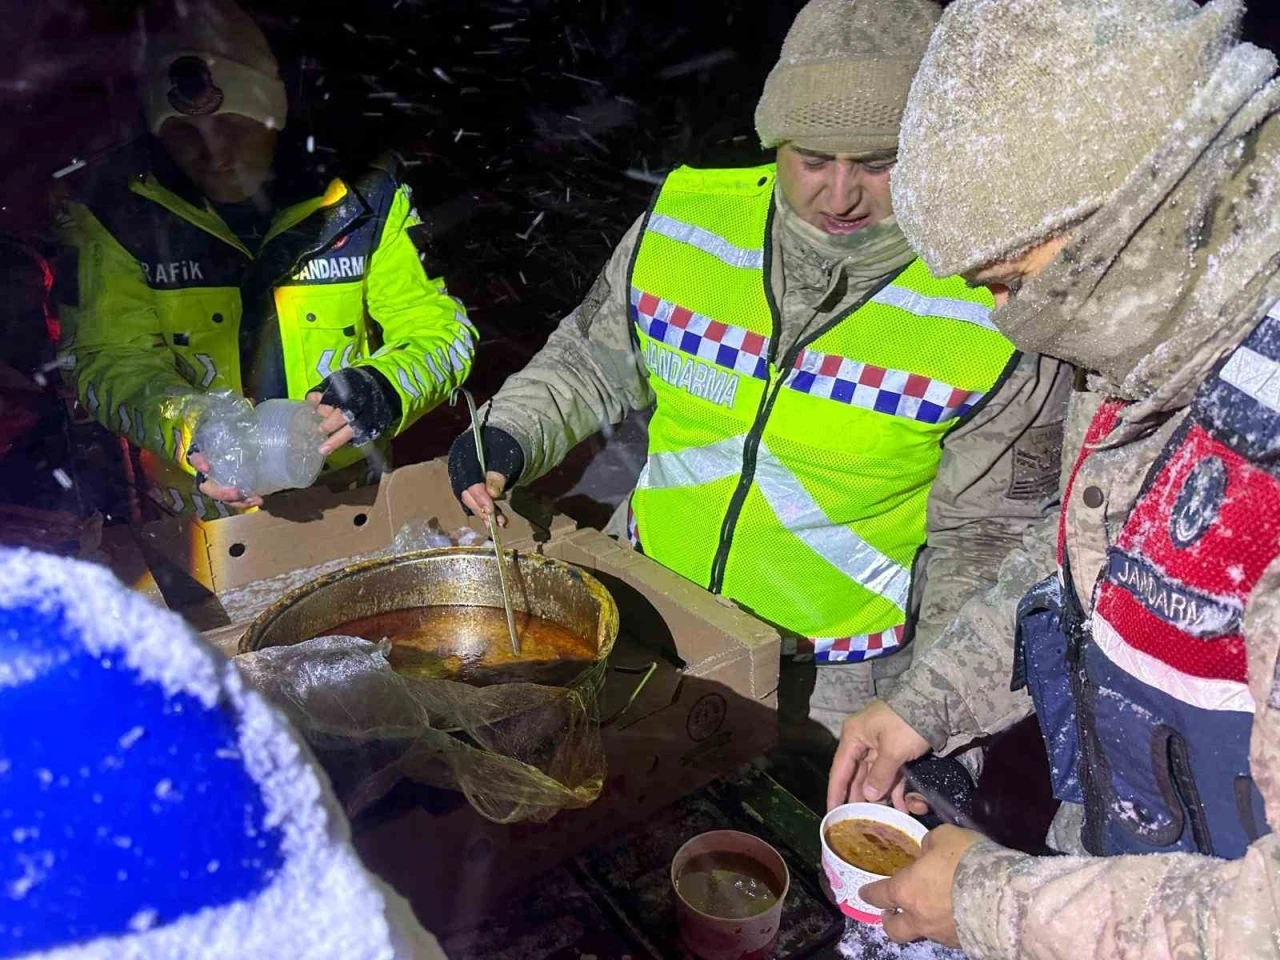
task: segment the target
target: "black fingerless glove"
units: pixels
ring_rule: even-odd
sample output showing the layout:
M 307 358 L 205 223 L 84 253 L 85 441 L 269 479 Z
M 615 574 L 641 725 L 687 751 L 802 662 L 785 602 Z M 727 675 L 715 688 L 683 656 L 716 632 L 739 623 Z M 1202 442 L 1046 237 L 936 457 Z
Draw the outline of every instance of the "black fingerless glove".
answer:
M 514 486 L 524 469 L 524 454 L 518 442 L 507 432 L 491 426 L 481 426 L 481 437 L 488 470 L 507 477 L 506 488 Z M 478 460 L 472 431 L 468 430 L 456 439 L 450 448 L 448 465 L 450 481 L 455 496 L 460 498 L 463 491 L 474 485 L 485 483 L 485 478 Z
M 402 416 L 401 399 L 388 379 L 378 370 L 365 366 L 354 366 L 341 369 L 333 373 L 314 389 L 322 394 L 321 403 L 339 409 L 354 433 L 352 442 L 356 447 L 373 442 L 399 422 Z

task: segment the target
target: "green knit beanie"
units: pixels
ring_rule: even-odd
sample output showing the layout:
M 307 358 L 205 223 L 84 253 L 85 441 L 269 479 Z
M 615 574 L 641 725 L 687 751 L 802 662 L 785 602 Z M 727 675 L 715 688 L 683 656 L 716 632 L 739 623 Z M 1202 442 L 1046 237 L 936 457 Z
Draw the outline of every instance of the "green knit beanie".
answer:
M 778 62 L 768 76 L 755 115 L 756 129 L 763 147 L 770 148 L 789 141 L 820 152 L 861 154 L 890 153 L 896 149 L 900 122 L 911 82 L 942 8 L 933 0 L 811 0 L 799 12 L 785 39 Z
M 947 276 L 1006 260 L 1063 231 L 1103 206 L 1138 165 L 1172 132 L 1178 119 L 1226 51 L 1236 42 L 1243 10 L 1242 0 L 1213 0 L 1202 8 L 1191 0 L 959 0 L 946 10 L 914 81 L 903 121 L 898 163 L 891 182 L 894 209 L 905 235 L 936 276 Z

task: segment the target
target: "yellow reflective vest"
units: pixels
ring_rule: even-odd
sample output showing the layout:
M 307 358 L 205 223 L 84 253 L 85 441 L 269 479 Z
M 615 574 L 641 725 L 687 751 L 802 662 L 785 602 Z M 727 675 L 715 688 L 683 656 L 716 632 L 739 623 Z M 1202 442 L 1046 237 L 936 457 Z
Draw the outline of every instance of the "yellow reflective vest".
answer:
M 367 365 L 380 371 L 398 392 L 402 416 L 394 432 L 404 430 L 467 378 L 478 337 L 460 302 L 449 296 L 442 279 L 428 278 L 409 230 L 419 222 L 408 191 L 390 167 L 377 167 L 352 183 L 334 179 L 324 194 L 277 212 L 258 251 L 250 252 L 205 201 L 171 190 L 150 173 L 109 182 L 84 203 L 70 205 L 62 224 L 74 265 L 58 281 L 62 365 L 74 381 L 80 402 L 96 419 L 140 448 L 149 494 L 166 510 L 211 518 L 228 513 L 224 506 L 195 493 L 186 453 L 202 393 L 228 390 L 258 400 L 281 395 L 300 400 L 331 373 L 349 365 Z M 262 397 L 244 380 L 245 368 L 265 355 L 278 382 Z M 326 465 L 331 470 L 357 462 L 362 452 L 350 447 L 338 450 Z
M 903 640 L 914 557 L 925 541 L 926 503 L 939 465 L 943 436 L 978 405 L 1016 360 L 1014 348 L 990 323 L 991 296 L 955 278 L 935 279 L 917 259 L 850 310 L 801 340 L 784 356 L 777 351 L 778 311 L 769 283 L 775 171 L 773 165 L 744 170 L 676 170 L 667 178 L 644 224 L 629 283 L 634 330 L 658 402 L 649 429 L 649 455 L 633 498 L 635 534 L 646 553 L 689 579 L 726 596 L 793 635 L 812 639 L 818 661 L 858 661 L 892 652 Z

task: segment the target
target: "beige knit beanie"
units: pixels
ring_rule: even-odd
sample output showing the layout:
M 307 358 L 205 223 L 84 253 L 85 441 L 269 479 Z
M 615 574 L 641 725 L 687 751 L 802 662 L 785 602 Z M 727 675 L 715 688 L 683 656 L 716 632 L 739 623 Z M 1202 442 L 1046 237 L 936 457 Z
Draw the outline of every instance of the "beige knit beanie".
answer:
M 783 44 L 780 59 L 767 78 L 754 120 L 762 146 L 769 148 L 788 142 L 826 153 L 872 154 L 894 151 L 910 84 L 942 10 L 934 0 L 810 0 L 797 16 Z
M 898 163 L 891 182 L 894 210 L 905 235 L 936 276 L 947 276 L 1008 259 L 1065 230 L 1104 205 L 1137 166 L 1165 139 L 1222 56 L 1236 41 L 1243 9 L 1242 0 L 1212 0 L 1202 8 L 1192 0 L 957 0 L 944 14 L 913 84 L 903 121 Z

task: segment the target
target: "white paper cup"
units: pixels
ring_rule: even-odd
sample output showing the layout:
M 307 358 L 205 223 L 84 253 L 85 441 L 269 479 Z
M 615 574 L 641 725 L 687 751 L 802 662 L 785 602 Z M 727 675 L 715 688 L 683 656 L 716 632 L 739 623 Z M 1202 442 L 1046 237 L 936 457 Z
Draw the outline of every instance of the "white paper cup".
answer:
M 919 841 L 927 834 L 928 829 L 912 817 L 890 806 L 870 803 L 852 803 L 833 808 L 823 819 L 820 826 L 823 868 L 839 909 L 847 916 L 864 923 L 880 924 L 882 910 L 865 902 L 859 894 L 864 885 L 886 878 L 882 875 L 874 874 L 848 863 L 837 856 L 827 843 L 827 831 L 832 824 L 851 819 L 863 819 L 882 823 L 900 830 Z

